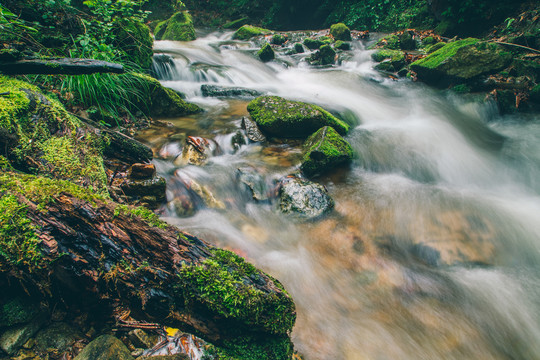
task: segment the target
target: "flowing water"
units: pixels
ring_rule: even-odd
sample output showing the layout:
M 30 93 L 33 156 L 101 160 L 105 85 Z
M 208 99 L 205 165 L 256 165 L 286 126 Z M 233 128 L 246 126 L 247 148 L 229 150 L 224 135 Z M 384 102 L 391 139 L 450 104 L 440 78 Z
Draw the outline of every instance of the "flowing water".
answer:
M 166 220 L 212 243 L 233 250 L 283 282 L 297 305 L 298 318 L 292 336 L 295 347 L 307 360 L 410 359 L 540 359 L 540 121 L 532 115 L 499 116 L 492 104 L 435 90 L 408 80 L 393 81 L 375 72 L 365 43 L 353 41 L 353 48 L 335 68 L 309 67 L 300 55 L 279 54 L 278 60 L 265 64 L 255 58 L 256 43 L 231 41 L 231 33 L 204 33 L 194 43 L 156 42 L 155 51 L 173 56 L 175 63 L 155 67 L 163 84 L 184 93 L 188 100 L 203 107 L 206 112 L 185 118 L 163 119 L 173 125 L 153 127 L 140 135 L 159 154 L 154 161 L 160 174 L 168 179 L 168 198 L 174 198 L 177 179 L 192 179 L 209 190 L 227 209 L 202 208 L 190 217 L 177 217 L 171 205 L 162 210 Z M 301 147 L 295 142 L 244 145 L 236 152 L 229 142 L 247 113 L 247 100 L 204 98 L 199 87 L 203 84 L 238 86 L 320 105 L 350 122 L 354 128 L 346 137 L 358 155 L 351 166 L 314 180 L 325 185 L 337 204 L 332 214 L 314 222 L 299 222 L 278 212 L 275 202 L 254 202 L 238 184 L 235 169 L 250 166 L 258 170 L 269 183 L 297 170 Z M 224 151 L 204 166 L 176 166 L 172 159 L 179 154 L 186 134 L 214 139 Z

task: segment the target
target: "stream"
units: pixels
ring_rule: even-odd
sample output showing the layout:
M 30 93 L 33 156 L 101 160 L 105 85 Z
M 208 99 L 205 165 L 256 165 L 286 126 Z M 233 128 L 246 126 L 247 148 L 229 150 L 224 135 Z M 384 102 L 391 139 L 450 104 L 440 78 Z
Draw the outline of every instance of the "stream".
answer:
M 406 79 L 395 81 L 374 71 L 367 42 L 352 41 L 352 50 L 343 53 L 339 66 L 314 68 L 302 60 L 307 54 L 287 55 L 286 50 L 279 52 L 276 60 L 265 64 L 253 55 L 261 44 L 231 40 L 232 32 L 200 32 L 197 40 L 188 43 L 156 41 L 155 52 L 172 56 L 174 64 L 155 66 L 161 84 L 184 93 L 187 100 L 203 107 L 205 112 L 187 117 L 164 119 L 138 136 L 155 150 L 157 172 L 168 180 L 168 200 L 174 199 L 178 179 L 191 179 L 209 191 L 227 210 L 203 206 L 188 216 L 178 216 L 171 203 L 161 209 L 164 220 L 216 245 L 236 252 L 282 282 L 296 303 L 298 317 L 292 336 L 296 350 L 308 360 L 407 359 L 540 359 L 540 123 L 537 116 L 524 114 L 500 116 L 493 104 L 435 89 Z M 346 138 L 358 154 L 351 166 L 313 180 L 326 186 L 336 205 L 334 211 L 318 221 L 302 222 L 278 212 L 275 201 L 255 202 L 238 182 L 235 170 L 250 166 L 263 176 L 269 189 L 280 178 L 297 171 L 301 154 L 301 142 L 291 141 L 246 144 L 236 150 L 230 143 L 247 111 L 248 99 L 203 97 L 202 84 L 242 87 L 322 106 L 353 125 Z M 199 136 L 215 140 L 222 151 L 203 166 L 174 164 L 187 136 Z

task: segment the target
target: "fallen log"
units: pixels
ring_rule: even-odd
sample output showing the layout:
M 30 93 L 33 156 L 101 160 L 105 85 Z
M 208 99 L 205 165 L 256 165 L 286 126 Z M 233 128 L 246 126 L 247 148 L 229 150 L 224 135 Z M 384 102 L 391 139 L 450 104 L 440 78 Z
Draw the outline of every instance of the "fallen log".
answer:
M 11 214 L 4 225 L 0 214 L 0 225 L 15 226 L 9 244 L 0 241 L 0 282 L 5 294 L 9 294 L 15 286 L 23 288 L 32 298 L 51 303 L 58 302 L 79 308 L 91 308 L 101 303 L 116 304 L 129 309 L 135 319 L 165 324 L 194 334 L 225 349 L 239 358 L 252 359 L 285 360 L 292 356 L 292 345 L 288 336 L 296 318 L 294 303 L 280 283 L 231 252 L 216 248 L 199 239 L 161 221 L 148 210 L 120 205 L 95 195 L 90 191 L 71 183 L 12 172 L 0 173 L 0 192 L 6 201 L 0 207 L 12 203 L 3 213 Z M 31 252 L 18 252 L 23 248 L 35 249 Z M 22 219 L 13 220 L 15 214 Z
M 0 62 L 0 72 L 7 75 L 41 74 L 48 75 L 60 74 L 71 75 L 78 75 L 98 73 L 114 73 L 121 74 L 125 72 L 122 64 L 90 59 L 68 58 L 51 58 L 49 59 L 25 59 L 12 62 Z

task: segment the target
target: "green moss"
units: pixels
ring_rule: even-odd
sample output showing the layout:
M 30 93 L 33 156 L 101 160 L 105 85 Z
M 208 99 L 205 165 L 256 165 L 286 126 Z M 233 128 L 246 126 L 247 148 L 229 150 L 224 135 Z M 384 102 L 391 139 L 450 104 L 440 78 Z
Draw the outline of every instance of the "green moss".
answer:
M 336 49 L 343 50 L 350 50 L 351 48 L 351 47 L 350 43 L 342 41 L 343 40 L 337 40 L 334 46 Z
M 269 34 L 272 32 L 270 30 L 250 25 L 245 25 L 241 27 L 233 34 L 233 39 L 242 40 L 248 40 L 252 38 L 252 37 Z
M 245 17 L 239 19 L 231 21 L 222 25 L 222 28 L 227 29 L 237 29 L 244 25 L 246 25 L 249 20 L 249 18 Z
M 350 29 L 343 23 L 336 23 L 338 24 L 333 24 L 330 28 L 330 33 L 334 38 L 335 40 L 352 41 Z
M 5 270 L 11 266 L 16 266 L 30 269 L 41 267 L 42 257 L 39 247 L 41 242 L 35 233 L 35 229 L 30 219 L 27 218 L 27 205 L 21 204 L 15 195 L 0 193 L 0 224 L 0 270 Z
M 448 43 L 428 56 L 422 59 L 415 61 L 413 64 L 417 66 L 421 66 L 426 68 L 433 69 L 435 68 L 450 57 L 455 55 L 458 51 L 460 49 L 466 46 L 474 45 L 481 40 L 474 38 L 468 38 L 466 39 L 460 40 Z
M 308 177 L 325 172 L 334 167 L 342 165 L 351 161 L 353 157 L 353 150 L 350 144 L 344 139 L 331 127 L 323 127 L 316 132 L 306 140 L 304 147 L 304 152 L 302 160 L 301 169 L 304 173 Z
M 372 60 L 376 62 L 380 62 L 387 59 L 390 59 L 395 62 L 405 61 L 405 59 L 404 55 L 402 51 L 396 50 L 381 49 L 375 52 L 371 55 Z
M 400 47 L 400 41 L 397 35 L 392 34 L 380 39 L 377 43 L 377 47 L 382 47 L 387 49 L 398 50 Z
M 144 207 L 136 207 L 123 205 L 119 204 L 115 209 L 115 217 L 121 214 L 125 215 L 134 216 L 146 222 L 149 226 L 164 229 L 168 227 L 168 224 L 161 220 L 159 218 L 155 213 L 148 209 Z
M 318 39 L 309 38 L 305 38 L 303 43 L 308 49 L 313 50 L 319 49 L 320 47 L 324 45 L 324 42 Z
M 0 328 L 12 326 L 18 324 L 25 323 L 30 321 L 36 316 L 39 311 L 35 304 L 31 303 L 26 299 L 18 298 L 20 297 L 11 298 L 12 294 L 9 300 L 4 303 L 0 306 Z
M 216 360 L 291 360 L 293 353 L 293 345 L 288 337 L 282 336 L 280 337 L 267 337 L 263 339 L 245 338 L 237 339 L 234 341 L 225 341 L 222 347 L 217 347 L 211 346 L 205 350 L 205 355 Z
M 248 105 L 248 110 L 251 116 L 261 129 L 264 132 L 270 135 L 292 138 L 300 138 L 308 136 L 323 126 L 333 126 L 340 134 L 345 134 L 349 131 L 349 126 L 341 120 L 335 117 L 325 110 L 318 106 L 302 102 L 292 101 L 276 96 L 263 96 L 251 101 Z
M 460 84 L 453 87 L 452 90 L 453 91 L 457 93 L 462 93 L 462 94 L 471 92 L 471 87 L 465 84 Z
M 151 36 L 149 27 L 142 23 L 134 21 L 123 21 L 118 23 L 118 27 L 115 31 L 115 46 L 124 51 L 128 56 L 128 60 L 135 63 L 144 69 L 148 69 L 152 66 L 153 46 L 153 40 Z
M 261 61 L 266 62 L 273 60 L 275 58 L 275 54 L 270 44 L 266 43 L 257 53 L 257 55 L 260 59 Z
M 427 53 L 430 54 L 440 49 L 446 45 L 446 43 L 442 42 L 438 42 L 440 43 L 436 43 L 431 46 L 429 46 L 426 50 Z
M 163 22 L 161 22 L 157 25 L 154 33 L 157 40 L 187 41 L 191 41 L 196 39 L 196 36 L 191 15 L 186 11 L 180 11 L 176 13 L 169 19 Z
M 45 96 L 35 87 L 24 82 L 5 77 L 0 77 L 0 92 L 9 92 L 9 95 L 0 97 L 0 127 L 16 139 L 16 143 L 8 157 L 14 167 L 30 172 L 42 174 L 53 177 L 72 180 L 84 185 L 93 187 L 97 191 L 107 195 L 106 184 L 106 177 L 101 156 L 102 144 L 100 138 L 92 133 L 85 134 L 81 131 L 84 126 L 80 121 L 68 113 L 58 100 Z
M 281 34 L 275 34 L 272 36 L 271 43 L 276 45 L 280 45 L 284 44 L 287 40 L 287 38 L 285 35 Z
M 425 46 L 430 46 L 436 43 L 436 42 L 435 38 L 429 36 L 422 39 L 422 44 L 425 48 Z
M 228 319 L 239 321 L 251 327 L 255 327 L 274 334 L 285 334 L 292 330 L 296 317 L 295 308 L 293 301 L 284 290 L 269 293 L 251 284 L 265 283 L 262 273 L 242 258 L 229 251 L 215 248 L 210 250 L 213 256 L 198 265 L 194 264 L 184 266 L 180 271 L 179 291 L 188 304 L 200 304 Z M 272 279 L 279 288 L 284 289 L 276 280 Z
M 321 65 L 327 65 L 334 64 L 335 62 L 336 53 L 335 51 L 330 45 L 326 44 L 326 45 L 321 46 L 319 50 L 320 61 Z
M 8 159 L 5 157 L 1 155 L 0 156 L 0 171 L 12 171 L 13 169 Z
M 304 51 L 303 45 L 300 43 L 295 43 L 294 45 L 294 49 L 296 53 L 303 53 Z

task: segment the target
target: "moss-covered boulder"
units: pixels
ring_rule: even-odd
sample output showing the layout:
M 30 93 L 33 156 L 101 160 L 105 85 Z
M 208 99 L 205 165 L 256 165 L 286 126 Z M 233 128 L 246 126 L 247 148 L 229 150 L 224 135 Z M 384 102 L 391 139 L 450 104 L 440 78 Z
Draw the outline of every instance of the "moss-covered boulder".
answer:
M 266 43 L 257 53 L 257 55 L 261 61 L 266 62 L 273 60 L 275 57 L 275 53 L 270 44 Z
M 320 64 L 323 65 L 330 65 L 335 63 L 336 54 L 335 50 L 329 45 L 327 44 L 322 46 L 321 46 L 319 50 L 319 56 Z
M 472 38 L 468 38 L 446 44 L 445 46 L 422 59 L 418 60 L 411 64 L 411 69 L 418 74 L 418 78 L 430 84 L 446 86 L 450 83 L 455 82 L 463 83 L 482 75 L 491 74 L 497 72 L 507 66 L 512 61 L 512 55 L 497 44 L 482 42 L 478 39 Z
M 192 18 L 188 11 L 179 11 L 167 20 L 159 23 L 156 27 L 154 32 L 156 40 L 188 41 L 196 40 L 196 36 Z
M 237 29 L 249 23 L 249 18 L 245 17 L 242 17 L 242 18 L 234 20 L 233 20 L 222 25 L 222 28 L 227 29 Z
M 282 45 L 288 41 L 287 36 L 282 34 L 274 34 L 272 37 L 271 42 L 272 44 L 277 45 Z
M 289 100 L 276 96 L 263 96 L 251 101 L 248 105 L 248 111 L 263 133 L 270 136 L 289 138 L 305 138 L 324 126 L 331 126 L 341 134 L 346 134 L 349 129 L 349 125 L 334 116 L 319 106 L 302 102 Z
M 129 21 L 125 20 L 118 23 L 118 26 L 114 29 L 115 35 L 115 43 L 114 45 L 124 51 L 128 56 L 128 60 L 135 63 L 144 69 L 148 69 L 152 66 L 153 46 L 153 40 L 151 36 L 149 27 L 142 23 L 134 21 Z
M 333 168 L 350 162 L 353 157 L 353 150 L 350 144 L 344 139 L 331 127 L 325 126 L 317 131 L 305 141 L 301 169 L 304 174 L 309 177 L 323 173 Z
M 82 122 L 67 112 L 63 106 L 56 100 L 43 94 L 38 88 L 25 82 L 6 77 L 0 76 L 0 93 L 4 93 L 0 98 L 0 146 L 11 163 L 16 168 L 26 172 L 43 175 L 60 179 L 66 179 L 91 188 L 100 193 L 107 194 L 106 188 L 107 180 L 103 164 L 102 153 L 105 144 L 102 138 L 86 128 Z
M 393 72 L 396 72 L 404 68 L 406 64 L 405 57 L 402 51 L 396 50 L 381 49 L 371 55 L 373 60 L 380 63 L 375 66 L 377 70 Z
M 425 51 L 426 51 L 427 54 L 430 54 L 440 49 L 446 45 L 447 44 L 443 42 L 439 42 L 427 47 Z
M 338 40 L 337 42 L 336 40 L 335 46 L 334 44 L 335 49 L 344 50 L 351 50 L 351 45 L 349 42 L 341 41 L 343 40 Z
M 308 49 L 313 50 L 319 49 L 319 48 L 325 44 L 322 40 L 318 39 L 309 38 L 305 38 L 303 43 Z
M 142 86 L 147 87 L 147 91 L 145 91 L 145 97 L 139 100 L 138 108 L 147 109 L 149 115 L 157 117 L 176 116 L 180 116 L 197 113 L 203 111 L 200 107 L 194 104 L 189 103 L 183 100 L 180 95 L 171 89 L 163 87 L 159 81 L 147 75 L 141 74 L 132 74 L 142 81 Z
M 271 32 L 271 30 L 266 29 L 249 25 L 245 25 L 241 27 L 233 34 L 233 39 L 242 40 L 248 40 L 256 36 L 264 35 L 272 33 Z
M 302 44 L 300 43 L 295 43 L 294 46 L 294 51 L 297 53 L 302 53 L 304 52 L 304 48 Z
M 412 50 L 416 49 L 416 42 L 413 37 L 409 31 L 403 31 L 403 33 L 399 36 L 400 48 L 400 49 L 405 50 Z
M 387 49 L 396 50 L 400 49 L 400 41 L 398 36 L 394 34 L 391 34 L 379 40 L 376 44 L 377 47 L 379 47 Z
M 330 29 L 330 33 L 333 37 L 335 40 L 350 41 L 352 40 L 351 35 L 350 29 L 343 23 L 339 23 L 331 25 Z

